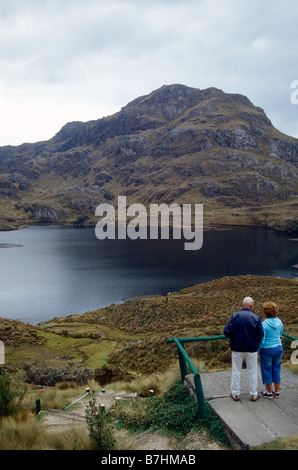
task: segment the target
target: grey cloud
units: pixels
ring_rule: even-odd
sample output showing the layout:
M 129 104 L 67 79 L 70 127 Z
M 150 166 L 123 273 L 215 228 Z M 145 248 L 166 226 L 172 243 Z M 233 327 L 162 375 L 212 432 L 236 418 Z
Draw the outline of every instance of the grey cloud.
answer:
M 145 0 L 42 0 L 12 0 L 0 3 L 0 60 L 1 80 L 19 88 L 52 85 L 48 93 L 54 93 L 56 85 L 72 87 L 87 100 L 84 106 L 88 107 L 88 100 L 93 100 L 109 99 L 120 108 L 129 100 L 153 90 L 166 83 L 181 83 L 199 88 L 215 86 L 225 91 L 245 94 L 257 105 L 263 107 L 276 126 L 281 126 L 283 131 L 292 130 L 298 108 L 290 103 L 290 82 L 298 78 L 296 55 L 298 14 L 295 0 L 209 0 Z

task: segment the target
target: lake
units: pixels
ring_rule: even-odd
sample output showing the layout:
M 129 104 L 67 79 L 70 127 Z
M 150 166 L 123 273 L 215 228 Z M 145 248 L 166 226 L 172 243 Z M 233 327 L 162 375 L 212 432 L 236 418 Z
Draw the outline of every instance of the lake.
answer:
M 94 228 L 69 228 L 54 226 L 27 227 L 26 228 L 9 232 L 0 232 L 0 317 L 20 320 L 34 324 L 54 318 L 74 314 L 79 314 L 112 304 L 117 304 L 130 297 L 157 294 L 165 294 L 199 283 L 229 275 L 240 275 L 251 274 L 291 278 L 295 277 L 292 266 L 298 262 L 297 255 L 298 242 L 292 241 L 289 234 L 270 231 L 239 228 L 205 231 L 203 245 L 199 251 L 184 251 L 184 240 L 107 240 L 101 241 L 96 238 Z

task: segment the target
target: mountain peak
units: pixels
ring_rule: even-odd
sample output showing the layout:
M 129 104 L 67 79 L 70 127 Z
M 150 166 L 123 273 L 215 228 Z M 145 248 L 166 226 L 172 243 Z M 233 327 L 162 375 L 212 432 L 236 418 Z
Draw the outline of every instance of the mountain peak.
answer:
M 170 85 L 165 85 L 147 95 L 142 96 L 134 100 L 120 110 L 122 113 L 131 114 L 131 110 L 138 115 L 143 114 L 147 114 L 153 117 L 163 118 L 170 121 L 180 116 L 187 111 L 199 105 L 202 107 L 202 112 L 217 112 L 222 106 L 231 110 L 240 107 L 246 107 L 252 109 L 265 115 L 264 111 L 260 108 L 257 108 L 246 96 L 239 94 L 230 94 L 226 93 L 220 89 L 213 87 L 201 90 L 201 89 L 190 87 L 180 84 L 172 84 Z M 271 124 L 269 120 L 268 124 Z
M 164 203 L 200 203 L 205 205 L 204 219 L 212 222 L 292 229 L 298 223 L 293 210 L 297 194 L 298 140 L 284 135 L 274 128 L 262 109 L 254 106 L 248 98 L 240 94 L 229 94 L 214 87 L 202 90 L 179 84 L 169 84 L 130 102 L 116 114 L 89 122 L 74 121 L 66 124 L 53 138 L 46 142 L 0 149 L 0 220 L 13 225 L 40 222 L 81 223 L 82 219 L 93 224 L 96 205 L 106 201 L 116 201 L 118 195 L 126 195 L 130 201 L 147 205 L 155 202 Z

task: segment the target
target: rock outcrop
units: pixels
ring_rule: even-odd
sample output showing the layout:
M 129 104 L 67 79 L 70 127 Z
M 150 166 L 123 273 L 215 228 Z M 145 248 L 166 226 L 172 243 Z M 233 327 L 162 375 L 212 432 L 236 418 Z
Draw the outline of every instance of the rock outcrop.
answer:
M 67 211 L 63 211 L 55 209 L 52 207 L 48 207 L 43 205 L 37 204 L 33 204 L 33 206 L 24 208 L 25 213 L 26 212 L 30 212 L 31 214 L 29 217 L 33 219 L 34 221 L 38 221 L 40 223 L 50 223 L 63 219 L 67 219 L 68 215 Z

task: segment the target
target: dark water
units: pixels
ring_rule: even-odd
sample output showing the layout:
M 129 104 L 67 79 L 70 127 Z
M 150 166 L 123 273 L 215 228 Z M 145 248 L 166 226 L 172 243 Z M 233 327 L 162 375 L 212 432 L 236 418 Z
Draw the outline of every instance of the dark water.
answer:
M 292 266 L 298 263 L 298 242 L 291 241 L 289 235 L 270 231 L 243 229 L 204 232 L 203 248 L 198 251 L 184 251 L 184 242 L 180 240 L 110 240 L 100 241 L 96 238 L 94 229 L 71 229 L 59 227 L 32 227 L 12 232 L 0 232 L 0 318 L 20 319 L 25 322 L 38 323 L 55 317 L 81 313 L 122 301 L 127 297 L 149 294 L 166 293 L 223 276 L 249 274 L 288 277 L 295 277 Z

